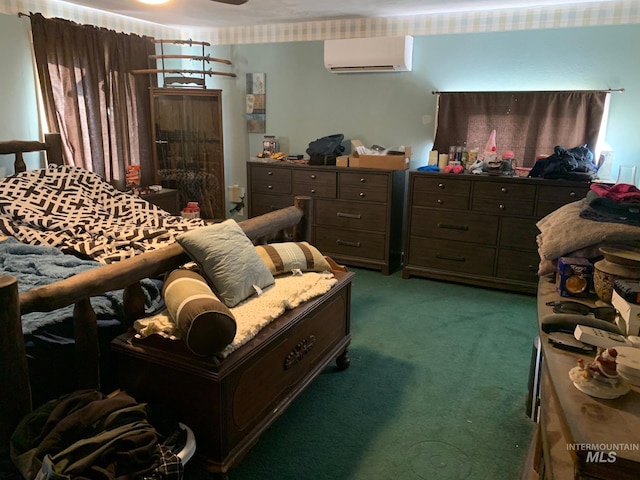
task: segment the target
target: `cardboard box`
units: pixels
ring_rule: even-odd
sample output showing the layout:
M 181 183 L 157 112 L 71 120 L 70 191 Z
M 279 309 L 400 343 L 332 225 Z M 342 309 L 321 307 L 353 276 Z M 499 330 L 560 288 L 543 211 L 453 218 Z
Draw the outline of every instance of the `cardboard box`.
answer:
M 405 147 L 404 155 L 361 155 L 356 151 L 356 147 L 363 146 L 362 142 L 354 139 L 355 140 L 351 140 L 352 148 L 352 152 L 349 157 L 349 167 L 372 168 L 394 170 L 405 170 L 410 168 L 411 152 L 411 147 Z
M 345 155 L 344 156 L 340 156 L 336 158 L 336 166 L 341 167 L 349 167 L 349 156 Z
M 586 297 L 591 294 L 593 282 L 593 264 L 587 259 L 579 257 L 560 257 L 558 260 L 556 278 L 556 288 L 560 295 L 564 297 Z

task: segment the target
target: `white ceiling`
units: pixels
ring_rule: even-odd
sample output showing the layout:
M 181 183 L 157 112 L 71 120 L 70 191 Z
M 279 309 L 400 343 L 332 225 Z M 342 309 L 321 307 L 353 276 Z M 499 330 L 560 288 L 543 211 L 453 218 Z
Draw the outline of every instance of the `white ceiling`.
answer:
M 155 6 L 142 4 L 135 0 L 72 0 L 68 3 L 88 7 L 117 14 L 136 19 L 178 28 L 214 28 L 326 20 L 344 18 L 404 16 L 474 11 L 584 4 L 597 2 L 604 3 L 608 0 L 355 0 L 248 0 L 245 4 L 237 6 L 217 2 L 213 0 L 169 0 L 168 4 Z

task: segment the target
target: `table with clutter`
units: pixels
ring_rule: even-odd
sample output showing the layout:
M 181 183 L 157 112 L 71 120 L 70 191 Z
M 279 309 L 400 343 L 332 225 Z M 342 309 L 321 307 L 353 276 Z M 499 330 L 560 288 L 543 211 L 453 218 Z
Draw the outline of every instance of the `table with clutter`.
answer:
M 575 298 L 563 296 L 557 287 L 556 274 L 540 277 L 538 296 L 539 343 L 542 360 L 539 372 L 538 421 L 521 478 L 558 479 L 637 479 L 640 471 L 640 384 L 632 375 L 633 371 L 627 368 L 625 376 L 620 375 L 622 366 L 626 366 L 623 357 L 630 357 L 625 349 L 637 349 L 628 345 L 616 348 L 594 348 L 592 352 L 575 350 L 581 342 L 569 342 L 565 345 L 551 344 L 548 339 L 557 332 L 569 335 L 570 322 L 578 313 L 562 314 L 559 305 L 575 302 L 589 306 L 590 312 L 582 323 L 603 326 L 598 322 L 609 322 L 596 318 L 591 312 L 597 308 L 611 308 L 593 294 Z M 549 319 L 555 322 L 555 326 L 549 326 Z

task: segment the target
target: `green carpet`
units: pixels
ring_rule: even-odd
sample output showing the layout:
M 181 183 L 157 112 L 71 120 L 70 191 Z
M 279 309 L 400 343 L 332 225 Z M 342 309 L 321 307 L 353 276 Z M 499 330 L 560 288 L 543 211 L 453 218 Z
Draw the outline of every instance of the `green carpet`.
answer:
M 411 480 L 514 479 L 518 477 L 534 427 L 524 413 L 531 350 L 536 331 L 536 302 L 534 297 L 417 278 L 402 279 L 399 272 L 386 277 L 375 271 L 351 268 L 356 273 L 352 293 L 350 368 L 339 373 L 333 366 L 326 369 L 267 431 L 239 465 L 229 472 L 229 480 L 343 480 Z M 204 479 L 208 476 L 191 468 L 187 470 L 186 479 Z

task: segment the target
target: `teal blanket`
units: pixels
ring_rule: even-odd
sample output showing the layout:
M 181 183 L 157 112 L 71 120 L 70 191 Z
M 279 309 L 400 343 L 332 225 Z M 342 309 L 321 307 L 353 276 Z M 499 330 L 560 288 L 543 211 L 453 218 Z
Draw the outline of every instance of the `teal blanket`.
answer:
M 19 292 L 23 292 L 39 286 L 46 285 L 84 271 L 105 265 L 92 260 L 84 260 L 72 255 L 65 255 L 58 248 L 45 246 L 24 244 L 12 238 L 0 242 L 0 275 L 10 275 L 17 278 Z M 41 328 L 72 318 L 73 305 L 50 312 L 34 312 L 22 316 L 22 326 L 24 334 L 30 334 Z M 98 319 L 114 319 L 122 318 L 123 312 L 123 290 L 118 290 L 99 296 L 91 298 L 91 303 Z M 148 313 L 158 311 L 163 305 L 159 283 L 149 280 L 143 280 L 142 285 L 146 298 L 146 309 Z

